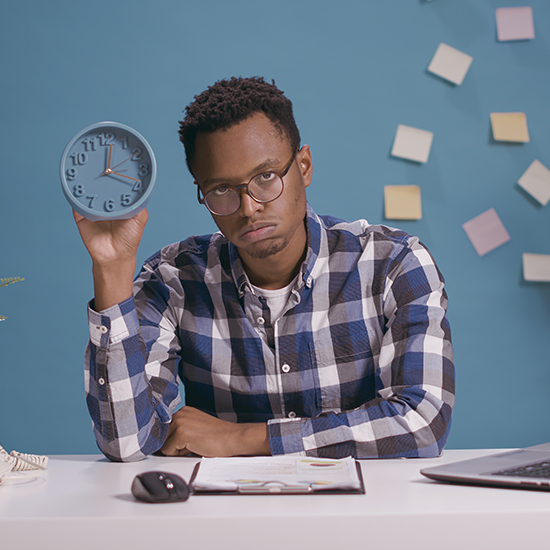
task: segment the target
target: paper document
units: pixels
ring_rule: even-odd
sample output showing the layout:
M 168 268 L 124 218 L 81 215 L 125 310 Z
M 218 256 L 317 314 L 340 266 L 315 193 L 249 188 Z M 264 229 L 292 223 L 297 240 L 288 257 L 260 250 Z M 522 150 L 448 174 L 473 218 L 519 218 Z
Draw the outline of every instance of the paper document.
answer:
M 350 457 L 342 459 L 329 459 L 289 456 L 275 457 L 260 457 L 202 458 L 198 472 L 192 483 L 195 491 L 228 491 L 251 492 L 257 490 L 269 493 L 277 493 L 294 488 L 314 491 L 331 490 L 359 490 L 361 485 L 356 466 L 356 461 Z

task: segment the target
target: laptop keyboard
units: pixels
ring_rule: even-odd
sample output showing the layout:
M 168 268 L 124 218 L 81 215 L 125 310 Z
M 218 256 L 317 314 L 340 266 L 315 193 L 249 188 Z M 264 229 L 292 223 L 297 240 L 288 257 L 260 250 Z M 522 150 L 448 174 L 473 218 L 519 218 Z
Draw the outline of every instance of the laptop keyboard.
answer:
M 546 460 L 541 462 L 526 465 L 503 470 L 496 472 L 492 472 L 491 475 L 522 477 L 545 478 L 550 478 L 550 460 Z

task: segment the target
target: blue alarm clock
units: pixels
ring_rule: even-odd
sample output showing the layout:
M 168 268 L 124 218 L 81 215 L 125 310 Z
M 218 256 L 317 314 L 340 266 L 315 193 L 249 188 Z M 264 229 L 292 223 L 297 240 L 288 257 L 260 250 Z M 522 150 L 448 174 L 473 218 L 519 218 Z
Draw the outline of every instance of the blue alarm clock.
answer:
M 142 135 L 128 126 L 114 122 L 100 122 L 87 127 L 75 135 L 67 145 L 62 155 L 60 165 L 60 174 L 63 191 L 72 208 L 91 221 L 105 220 L 128 219 L 134 216 L 146 206 L 151 196 L 155 183 L 157 170 L 155 157 L 152 148 Z

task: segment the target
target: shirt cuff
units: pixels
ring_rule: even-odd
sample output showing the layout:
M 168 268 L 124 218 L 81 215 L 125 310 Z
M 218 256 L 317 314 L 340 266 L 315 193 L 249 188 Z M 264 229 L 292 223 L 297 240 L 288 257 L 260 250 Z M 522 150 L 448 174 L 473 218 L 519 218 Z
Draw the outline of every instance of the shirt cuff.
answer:
M 306 434 L 304 432 L 310 424 L 306 419 L 299 418 L 291 419 L 283 418 L 285 419 L 272 419 L 268 421 L 267 426 L 270 449 L 272 455 L 293 454 L 305 456 L 306 454 L 303 443 L 303 438 Z
M 139 324 L 133 298 L 130 298 L 112 307 L 102 311 L 97 312 L 91 308 L 91 301 L 88 305 L 88 318 L 90 337 L 90 341 L 96 346 L 104 348 L 108 348 L 110 344 L 115 344 L 139 332 Z

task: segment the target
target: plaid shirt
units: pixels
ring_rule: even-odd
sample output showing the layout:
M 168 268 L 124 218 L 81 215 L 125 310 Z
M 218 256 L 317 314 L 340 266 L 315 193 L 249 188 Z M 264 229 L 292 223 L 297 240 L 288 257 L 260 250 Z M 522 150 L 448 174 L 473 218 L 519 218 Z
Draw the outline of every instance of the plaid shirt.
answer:
M 254 294 L 235 247 L 221 233 L 191 238 L 165 248 L 149 259 L 136 279 L 133 298 L 98 314 L 89 307 L 90 342 L 86 352 L 85 387 L 96 438 L 101 451 L 112 460 L 137 460 L 158 450 L 165 440 L 172 414 L 179 402 L 179 378 L 184 382 L 186 404 L 222 419 L 235 422 L 267 422 L 271 454 L 293 453 L 325 457 L 427 457 L 440 455 L 448 435 L 454 398 L 454 371 L 450 330 L 445 314 L 447 302 L 443 278 L 426 248 L 414 237 L 400 231 L 361 220 L 351 223 L 328 217 L 318 217 L 308 205 L 307 222 L 307 255 L 294 288 L 279 320 L 272 322 L 265 299 Z

